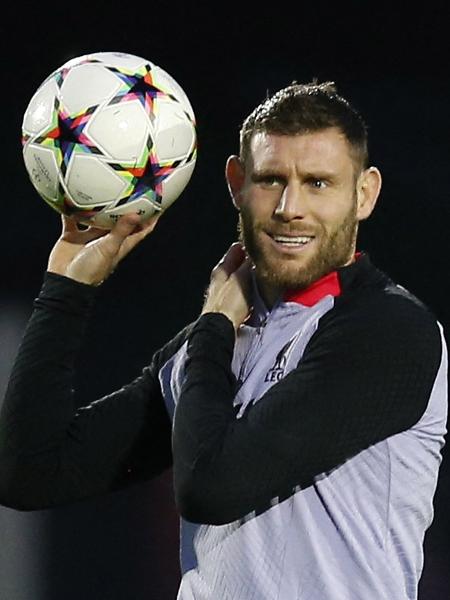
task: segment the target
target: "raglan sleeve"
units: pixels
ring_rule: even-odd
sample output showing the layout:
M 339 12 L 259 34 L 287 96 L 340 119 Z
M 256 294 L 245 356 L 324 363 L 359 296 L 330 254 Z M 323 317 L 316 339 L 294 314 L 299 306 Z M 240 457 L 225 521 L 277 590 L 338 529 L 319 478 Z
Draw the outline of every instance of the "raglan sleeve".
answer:
M 34 510 L 65 504 L 107 492 L 153 477 L 172 465 L 171 424 L 163 400 L 158 378 L 159 364 L 172 349 L 174 342 L 155 354 L 151 363 L 136 380 L 117 391 L 86 406 L 75 406 L 72 384 L 76 356 L 82 343 L 87 322 L 95 300 L 96 288 L 47 272 L 41 292 L 37 298 L 14 364 L 0 415 L 0 503 L 19 510 Z
M 437 321 L 424 308 L 399 297 L 391 296 L 378 303 L 370 300 L 352 309 L 324 317 L 308 345 L 297 367 L 272 387 L 237 420 L 233 409 L 234 381 L 231 369 L 234 341 L 234 332 L 231 322 L 222 314 L 206 314 L 196 323 L 189 340 L 185 382 L 175 415 L 173 438 L 175 497 L 180 512 L 188 520 L 219 525 L 241 518 L 254 511 L 262 511 L 270 506 L 271 499 L 290 496 L 296 487 L 304 488 L 312 484 L 315 477 L 335 468 L 367 447 L 413 426 L 421 417 L 426 409 L 443 355 L 443 341 Z

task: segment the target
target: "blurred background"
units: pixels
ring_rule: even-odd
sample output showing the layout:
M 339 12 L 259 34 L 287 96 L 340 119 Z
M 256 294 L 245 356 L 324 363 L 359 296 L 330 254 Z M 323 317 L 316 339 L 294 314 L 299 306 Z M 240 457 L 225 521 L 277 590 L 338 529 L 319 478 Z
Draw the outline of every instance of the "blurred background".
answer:
M 89 6 L 36 3 L 13 7 L 0 26 L 3 45 L 2 143 L 1 148 L 4 179 L 0 293 L 0 399 L 4 393 L 12 361 L 39 288 L 50 249 L 59 234 L 60 218 L 36 195 L 23 166 L 20 141 L 22 115 L 32 95 L 48 74 L 70 58 L 95 51 L 121 51 L 146 57 L 170 73 L 188 93 L 198 121 L 198 163 L 187 189 L 161 220 L 154 234 L 135 250 L 101 289 L 75 381 L 80 404 L 85 404 L 113 390 L 138 375 L 155 350 L 198 315 L 211 269 L 236 236 L 236 218 L 222 174 L 227 156 L 238 151 L 238 127 L 249 112 L 270 93 L 294 81 L 329 80 L 364 114 L 369 126 L 371 162 L 382 170 L 384 185 L 376 212 L 362 227 L 359 248 L 368 251 L 374 262 L 431 307 L 448 332 L 450 327 L 448 299 L 449 143 L 448 20 L 445 3 L 384 8 L 383 4 L 314 2 L 314 7 L 284 4 L 151 2 L 116 7 L 100 0 Z M 174 600 L 179 581 L 178 554 L 178 524 L 171 491 L 171 472 L 155 481 L 97 499 L 53 510 L 24 513 L 0 507 L 0 600 Z M 435 519 L 425 538 L 425 563 L 419 599 L 442 600 L 450 598 L 450 458 L 446 450 L 435 500 Z

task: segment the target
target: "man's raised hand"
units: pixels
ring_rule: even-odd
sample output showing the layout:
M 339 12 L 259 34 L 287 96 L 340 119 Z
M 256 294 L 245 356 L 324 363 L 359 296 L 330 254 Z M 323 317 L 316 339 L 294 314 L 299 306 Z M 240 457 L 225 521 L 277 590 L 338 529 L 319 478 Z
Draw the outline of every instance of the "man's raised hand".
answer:
M 102 283 L 114 270 L 119 262 L 142 240 L 154 229 L 161 213 L 159 213 L 142 224 L 138 215 L 134 214 L 122 215 L 110 231 L 92 227 L 85 230 L 79 230 L 77 223 L 73 218 L 62 216 L 63 226 L 62 234 L 51 251 L 48 264 L 48 271 L 68 277 L 82 283 L 96 286 Z
M 204 305 L 202 310 L 202 314 L 209 312 L 218 312 L 223 314 L 231 320 L 236 330 L 247 318 L 251 309 L 251 291 L 250 276 L 252 265 L 251 261 L 247 256 L 244 249 L 240 243 L 234 243 L 212 271 L 210 284 L 207 291 Z

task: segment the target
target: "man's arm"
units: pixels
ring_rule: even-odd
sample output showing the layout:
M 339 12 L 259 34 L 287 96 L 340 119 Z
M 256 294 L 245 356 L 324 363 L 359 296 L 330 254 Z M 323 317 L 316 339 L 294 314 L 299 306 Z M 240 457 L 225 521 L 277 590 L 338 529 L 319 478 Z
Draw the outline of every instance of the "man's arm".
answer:
M 74 222 L 64 218 L 64 231 L 52 252 L 44 285 L 38 298 L 15 362 L 0 417 L 0 503 L 19 509 L 39 509 L 70 502 L 105 492 L 155 475 L 171 464 L 170 432 L 171 426 L 163 401 L 158 379 L 159 365 L 176 349 L 180 336 L 155 355 L 151 365 L 144 370 L 140 378 L 116 392 L 77 411 L 74 403 L 72 385 L 74 363 L 96 293 L 96 285 L 106 278 L 123 255 L 152 229 L 155 223 L 147 225 L 147 230 L 135 230 L 135 215 L 120 220 L 116 229 L 109 233 L 93 229 L 79 232 Z
M 0 503 L 17 509 L 30 510 L 59 505 L 107 492 L 156 475 L 171 465 L 171 425 L 163 400 L 158 379 L 159 368 L 184 340 L 183 332 L 154 356 L 153 360 L 138 379 L 114 393 L 77 410 L 73 398 L 72 382 L 75 358 L 82 341 L 86 324 L 96 289 L 53 274 L 48 274 L 28 325 L 13 368 L 0 419 Z

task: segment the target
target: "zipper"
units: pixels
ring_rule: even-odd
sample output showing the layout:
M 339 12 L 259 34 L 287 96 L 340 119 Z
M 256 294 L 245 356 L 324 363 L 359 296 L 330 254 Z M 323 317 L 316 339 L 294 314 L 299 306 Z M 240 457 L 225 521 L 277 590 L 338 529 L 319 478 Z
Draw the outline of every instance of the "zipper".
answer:
M 256 329 L 255 332 L 256 341 L 252 341 L 251 347 L 242 362 L 239 370 L 239 374 L 237 382 L 236 393 L 238 392 L 241 387 L 252 371 L 255 365 L 251 366 L 249 372 L 246 372 L 249 364 L 259 350 L 262 344 L 262 340 L 264 331 L 269 318 L 269 316 L 266 316 Z

